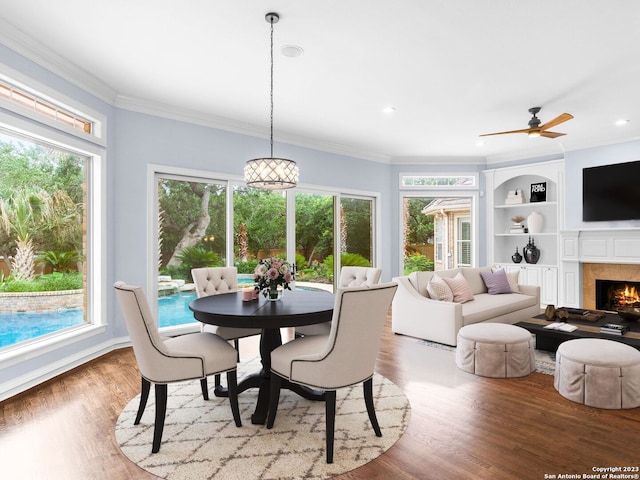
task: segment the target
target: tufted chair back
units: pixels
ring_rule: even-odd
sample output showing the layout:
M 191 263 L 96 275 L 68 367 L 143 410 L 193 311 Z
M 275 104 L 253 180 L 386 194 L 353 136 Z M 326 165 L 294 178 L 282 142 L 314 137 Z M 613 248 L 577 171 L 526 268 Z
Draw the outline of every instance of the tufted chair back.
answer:
M 237 267 L 207 267 L 205 268 L 195 268 L 191 270 L 192 276 L 195 284 L 197 296 L 201 297 L 237 291 L 238 287 Z
M 362 286 L 372 286 L 380 283 L 381 273 L 381 269 L 377 268 L 350 266 L 342 267 L 339 282 L 339 288 Z

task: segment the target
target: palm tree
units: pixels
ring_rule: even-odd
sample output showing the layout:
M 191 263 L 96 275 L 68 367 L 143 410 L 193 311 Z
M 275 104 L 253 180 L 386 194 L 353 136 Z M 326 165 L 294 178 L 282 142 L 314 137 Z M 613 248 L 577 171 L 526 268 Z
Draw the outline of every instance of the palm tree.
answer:
M 8 199 L 0 199 L 0 221 L 2 226 L 9 235 L 15 235 L 16 247 L 16 253 L 11 262 L 12 273 L 16 279 L 29 280 L 33 279 L 35 274 L 35 251 L 33 243 L 33 234 L 39 222 L 46 221 L 54 215 L 55 211 L 53 198 L 44 190 L 23 189 L 15 191 Z

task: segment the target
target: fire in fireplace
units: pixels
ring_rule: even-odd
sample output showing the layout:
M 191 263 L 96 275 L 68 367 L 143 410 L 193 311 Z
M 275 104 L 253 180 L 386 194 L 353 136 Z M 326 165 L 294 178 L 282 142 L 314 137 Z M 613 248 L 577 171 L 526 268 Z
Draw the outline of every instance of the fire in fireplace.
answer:
M 615 280 L 602 280 L 596 279 L 595 283 L 596 291 L 596 309 L 601 310 L 616 311 L 622 307 L 640 307 L 640 282 L 623 281 Z

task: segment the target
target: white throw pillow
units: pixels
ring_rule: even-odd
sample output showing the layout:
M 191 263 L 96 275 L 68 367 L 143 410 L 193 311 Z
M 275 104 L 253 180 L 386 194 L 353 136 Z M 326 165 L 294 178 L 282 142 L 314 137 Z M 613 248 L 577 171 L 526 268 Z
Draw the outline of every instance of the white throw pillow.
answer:
M 434 273 L 426 288 L 430 297 L 435 300 L 442 301 L 452 302 L 454 297 L 453 292 L 447 284 L 441 277 Z

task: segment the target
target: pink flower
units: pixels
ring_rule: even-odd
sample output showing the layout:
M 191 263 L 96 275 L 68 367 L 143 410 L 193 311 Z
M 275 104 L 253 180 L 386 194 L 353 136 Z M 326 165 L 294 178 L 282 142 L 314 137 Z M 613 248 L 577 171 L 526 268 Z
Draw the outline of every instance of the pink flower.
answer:
M 293 275 L 289 271 L 284 274 L 284 278 L 285 282 L 289 283 L 292 282 L 293 278 Z
M 279 275 L 279 273 L 277 269 L 275 268 L 270 268 L 266 273 L 268 277 L 272 280 L 274 280 L 278 279 Z

